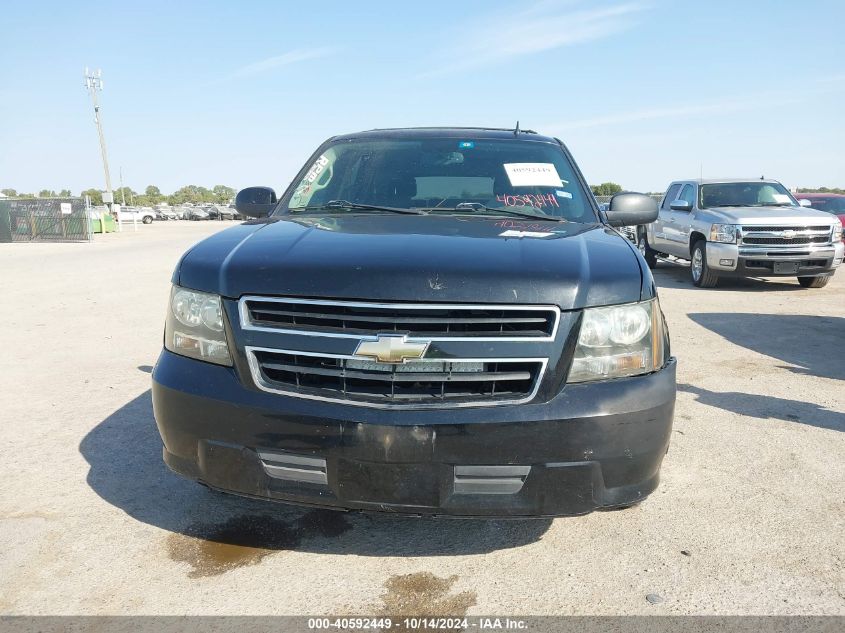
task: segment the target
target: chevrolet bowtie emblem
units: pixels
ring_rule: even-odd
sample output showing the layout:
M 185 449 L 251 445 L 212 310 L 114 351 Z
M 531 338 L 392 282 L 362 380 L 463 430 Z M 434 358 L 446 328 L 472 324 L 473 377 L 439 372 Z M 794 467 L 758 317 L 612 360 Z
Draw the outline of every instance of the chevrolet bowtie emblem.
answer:
M 429 342 L 408 342 L 405 335 L 379 335 L 376 340 L 361 340 L 354 355 L 372 358 L 379 362 L 390 363 L 403 363 L 410 359 L 417 359 L 422 357 L 428 348 Z
M 786 239 L 791 239 L 795 237 L 797 233 L 793 230 L 785 230 L 783 231 L 782 232 L 782 237 Z

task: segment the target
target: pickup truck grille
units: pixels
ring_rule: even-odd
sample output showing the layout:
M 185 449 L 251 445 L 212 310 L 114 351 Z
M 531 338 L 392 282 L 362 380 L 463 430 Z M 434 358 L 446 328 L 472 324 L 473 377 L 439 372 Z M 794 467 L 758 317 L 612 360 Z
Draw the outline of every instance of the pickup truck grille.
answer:
M 417 304 L 390 303 L 391 304 L 266 297 L 243 297 L 240 302 L 241 322 L 244 329 L 280 331 L 327 336 L 367 336 L 390 333 L 406 334 L 410 337 L 424 337 L 430 340 L 464 338 L 510 338 L 551 340 L 554 336 L 559 317 L 559 308 L 552 306 L 524 306 Z
M 792 245 L 815 244 L 826 244 L 829 240 L 828 235 L 822 236 L 797 236 L 793 238 L 773 237 L 743 237 L 742 243 L 747 244 L 772 245 Z
M 829 225 L 819 225 L 815 226 L 742 226 L 741 235 L 741 244 L 755 246 L 788 246 L 795 246 L 824 245 L 830 243 L 831 229 Z
M 814 231 L 826 232 L 829 233 L 831 228 L 830 225 L 806 226 L 762 226 L 751 225 L 747 226 L 742 226 L 742 232 L 772 232 L 793 231 L 797 232 Z
M 426 360 L 402 364 L 384 364 L 353 357 L 247 347 L 247 355 L 254 376 L 263 389 L 294 396 L 338 401 L 365 406 L 382 406 L 391 407 L 437 405 L 457 406 L 483 403 L 518 402 L 528 400 L 535 394 L 546 363 L 545 359 Z

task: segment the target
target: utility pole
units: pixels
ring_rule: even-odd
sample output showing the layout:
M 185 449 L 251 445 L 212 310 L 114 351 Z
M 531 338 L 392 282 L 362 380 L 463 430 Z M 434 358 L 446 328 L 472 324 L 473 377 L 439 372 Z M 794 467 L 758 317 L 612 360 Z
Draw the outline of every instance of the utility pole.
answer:
M 125 200 L 125 188 L 123 183 L 122 174 L 122 165 L 119 168 L 119 179 L 120 189 L 122 201 L 122 207 L 126 207 Z M 132 213 L 133 221 L 133 230 L 137 232 L 137 210 L 133 209 Z M 123 209 L 120 210 L 123 212 Z
M 94 120 L 97 127 L 102 157 L 105 179 L 107 197 L 112 199 L 106 203 L 110 211 L 113 199 L 107 153 L 104 135 L 100 118 L 99 105 L 97 98 L 97 92 L 103 90 L 102 72 L 98 69 L 95 74 L 86 67 L 84 72 L 85 86 L 88 91 L 91 98 L 94 109 Z M 118 230 L 120 230 L 119 221 L 115 218 L 118 225 Z

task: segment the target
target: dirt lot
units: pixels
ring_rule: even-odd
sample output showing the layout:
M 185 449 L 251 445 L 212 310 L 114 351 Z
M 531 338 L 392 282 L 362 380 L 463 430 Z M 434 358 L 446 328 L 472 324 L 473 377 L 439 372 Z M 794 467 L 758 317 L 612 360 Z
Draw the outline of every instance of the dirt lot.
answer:
M 658 491 L 638 508 L 568 519 L 500 522 L 404 519 L 309 511 L 222 496 L 170 474 L 163 465 L 150 402 L 150 372 L 159 351 L 170 274 L 183 250 L 221 226 L 215 222 L 172 222 L 140 227 L 139 231 L 98 237 L 94 244 L 0 244 L 0 296 L 5 324 L 0 333 L 3 363 L 0 409 L 0 613 L 39 614 L 201 613 L 394 614 L 404 611 L 461 614 L 845 614 L 845 270 L 824 290 L 804 290 L 794 282 L 737 281 L 711 291 L 692 288 L 685 267 L 663 263 L 656 276 L 679 364 L 679 390 L 673 439 Z

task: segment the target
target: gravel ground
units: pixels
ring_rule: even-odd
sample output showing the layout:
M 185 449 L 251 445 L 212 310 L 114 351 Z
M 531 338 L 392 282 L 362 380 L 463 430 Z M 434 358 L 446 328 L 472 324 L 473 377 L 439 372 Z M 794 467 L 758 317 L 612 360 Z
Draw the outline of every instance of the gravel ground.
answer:
M 390 518 L 308 511 L 219 495 L 169 473 L 163 465 L 150 402 L 150 372 L 159 351 L 170 275 L 181 253 L 194 242 L 222 227 L 217 223 L 170 222 L 97 238 L 94 244 L 0 244 L 0 302 L 5 322 L 0 334 L 3 363 L 0 408 L 0 614 L 397 614 L 408 611 L 460 614 L 845 614 L 845 358 L 845 270 L 825 289 L 805 290 L 792 281 L 734 281 L 714 290 L 694 289 L 683 266 L 661 262 L 656 278 L 680 368 L 675 430 L 658 490 L 638 508 L 556 520 L 484 522 Z

